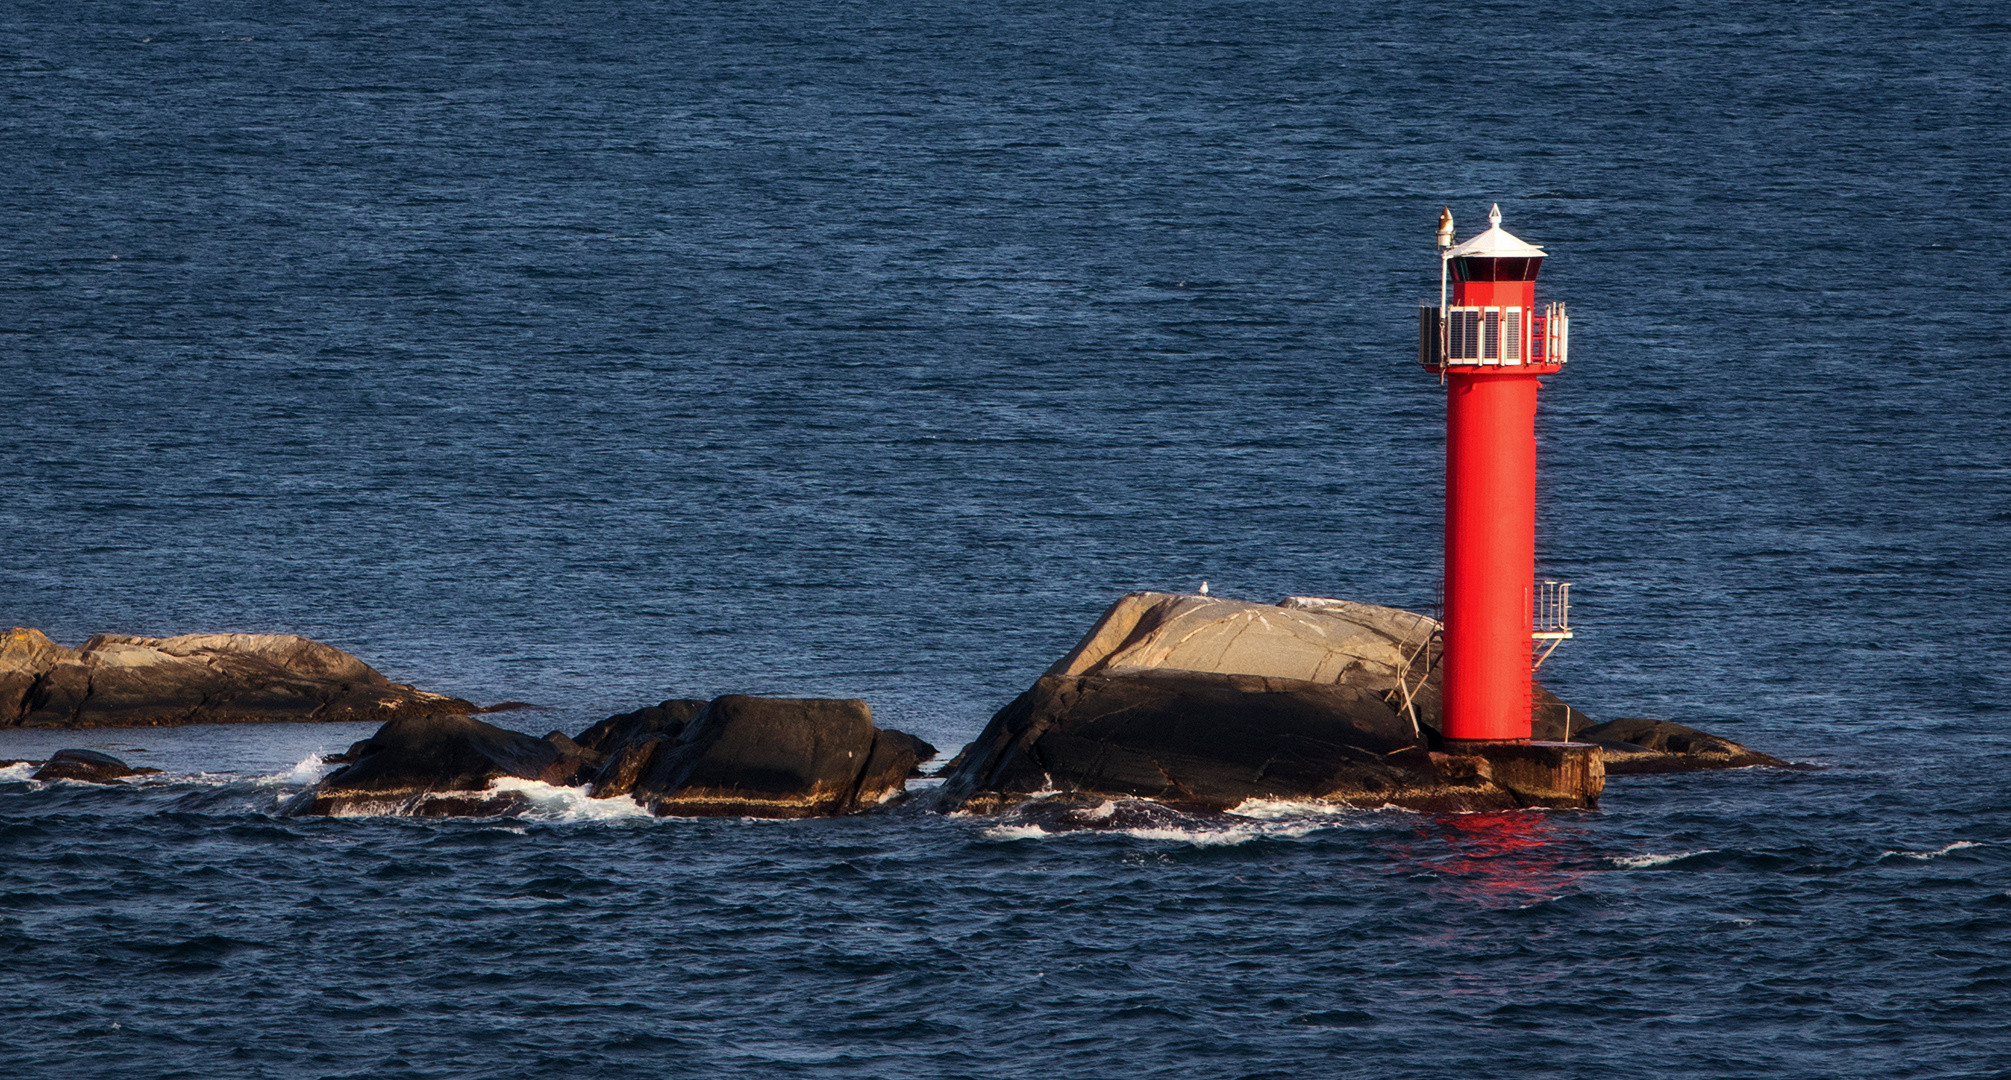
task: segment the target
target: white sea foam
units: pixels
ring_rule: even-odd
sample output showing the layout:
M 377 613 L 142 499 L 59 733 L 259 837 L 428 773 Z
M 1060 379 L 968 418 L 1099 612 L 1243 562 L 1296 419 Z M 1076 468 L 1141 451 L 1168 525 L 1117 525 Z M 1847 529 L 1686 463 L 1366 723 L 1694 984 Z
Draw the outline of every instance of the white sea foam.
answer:
M 1365 813 L 1359 809 L 1342 804 L 1305 801 L 1295 801 L 1252 798 L 1245 801 L 1230 809 L 1229 813 L 1236 816 L 1269 821 L 1295 820 L 1309 818 L 1334 818 Z
M 1979 842 L 1965 841 L 1955 841 L 1937 849 L 1925 851 L 1901 850 L 1888 850 L 1881 853 L 1881 858 L 1895 856 L 1924 861 L 1948 854 L 1955 851 L 1983 846 Z
M 1147 827 L 1112 831 L 1143 840 L 1179 842 L 1200 846 L 1233 846 L 1264 839 L 1296 839 L 1328 827 L 1323 823 L 1271 823 L 1267 822 L 1218 828 Z
M 988 828 L 981 834 L 985 839 L 1006 842 L 1035 839 L 1126 837 L 1147 841 L 1181 843 L 1197 846 L 1233 846 L 1264 839 L 1295 839 L 1334 827 L 1327 821 L 1250 821 L 1235 824 L 1156 825 L 1125 828 L 1092 828 L 1051 830 L 1038 824 L 1000 824 Z M 1112 804 L 1106 803 L 1082 814 L 1090 820 L 1107 820 L 1116 813 Z
M 172 774 L 171 778 L 176 782 L 211 786 L 248 780 L 262 787 L 306 787 L 318 783 L 338 766 L 323 762 L 320 751 L 308 754 L 292 767 L 266 774 L 214 773 L 203 771 L 185 774 Z
M 304 786 L 317 783 L 336 767 L 324 761 L 321 753 L 310 753 L 298 763 L 289 772 L 279 775 L 283 783 Z
M 186 773 L 168 771 L 152 777 L 154 781 L 201 787 L 220 787 L 235 783 L 242 783 L 248 778 L 244 775 L 233 773 L 213 773 L 205 771 Z M 263 786 L 287 783 L 292 772 L 287 772 L 265 776 L 249 777 L 256 783 Z
M 1229 846 L 1267 839 L 1294 840 L 1316 832 L 1339 829 L 1376 827 L 1379 811 L 1361 809 L 1337 803 L 1267 799 L 1247 799 L 1223 815 L 1193 817 L 1146 799 L 1105 799 L 1095 804 L 1065 811 L 1054 821 L 997 823 L 980 834 L 988 840 L 1007 841 L 1069 837 L 1124 836 L 1141 840 L 1190 844 L 1200 846 Z M 1042 799 L 1067 793 L 1043 791 L 1030 794 L 1026 807 L 1035 814 Z M 1137 824 L 1123 824 L 1128 817 Z M 964 810 L 959 816 L 975 816 Z
M 25 781 L 30 779 L 36 767 L 26 762 L 19 763 L 0 768 L 0 781 Z
M 1647 854 L 1619 857 L 1612 857 L 1608 861 L 1617 868 L 1634 870 L 1660 867 L 1694 856 L 1714 853 L 1720 849 L 1698 849 L 1670 854 Z
M 999 825 L 986 829 L 982 835 L 987 839 L 1005 841 L 1042 838 L 1053 835 L 1039 825 Z
M 596 799 L 589 797 L 587 787 L 566 787 L 512 777 L 500 777 L 492 781 L 489 791 L 518 793 L 529 802 L 530 807 L 523 816 L 540 821 L 573 822 L 605 821 L 638 818 L 650 820 L 653 816 L 649 810 L 627 797 Z

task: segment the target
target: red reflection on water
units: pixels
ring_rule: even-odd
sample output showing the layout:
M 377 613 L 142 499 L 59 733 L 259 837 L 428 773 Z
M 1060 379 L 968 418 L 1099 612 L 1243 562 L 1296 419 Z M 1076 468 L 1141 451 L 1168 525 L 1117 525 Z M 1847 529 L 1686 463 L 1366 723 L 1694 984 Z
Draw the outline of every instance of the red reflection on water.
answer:
M 1448 902 L 1488 907 L 1525 906 L 1572 892 L 1583 873 L 1564 866 L 1577 830 L 1562 826 L 1543 811 L 1506 811 L 1502 812 L 1449 815 L 1428 819 L 1409 839 L 1385 841 L 1381 846 L 1390 853 L 1397 869 L 1434 877 L 1433 891 Z

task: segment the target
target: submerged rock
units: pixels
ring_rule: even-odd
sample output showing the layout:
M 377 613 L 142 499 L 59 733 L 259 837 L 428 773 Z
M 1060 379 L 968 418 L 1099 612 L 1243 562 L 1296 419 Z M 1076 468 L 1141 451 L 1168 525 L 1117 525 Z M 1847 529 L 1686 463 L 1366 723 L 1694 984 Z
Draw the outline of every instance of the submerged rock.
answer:
M 292 635 L 203 634 L 161 638 L 100 634 L 76 650 L 57 645 L 37 630 L 16 628 L 0 636 L 0 726 L 75 728 L 284 721 L 379 722 L 405 717 L 476 711 L 472 703 L 391 682 L 358 658 L 330 646 Z
M 1782 760 L 1723 738 L 1667 721 L 1637 718 L 1625 718 L 1590 727 L 1577 733 L 1576 738 L 1601 747 L 1609 774 L 1644 774 L 1767 766 L 1788 767 Z
M 94 783 L 108 783 L 128 776 L 154 774 L 162 771 L 155 768 L 134 768 L 121 760 L 100 752 L 84 749 L 64 749 L 56 752 L 30 777 L 34 780 L 45 781 L 61 779 Z

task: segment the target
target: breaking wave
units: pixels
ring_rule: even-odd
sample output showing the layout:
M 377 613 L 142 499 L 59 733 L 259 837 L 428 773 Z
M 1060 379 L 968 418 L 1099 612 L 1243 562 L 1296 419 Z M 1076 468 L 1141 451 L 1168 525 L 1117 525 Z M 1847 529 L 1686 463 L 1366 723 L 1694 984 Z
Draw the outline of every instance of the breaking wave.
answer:
M 1896 857 L 1923 861 L 1933 859 L 1956 851 L 1981 847 L 1983 843 L 1971 841 L 1955 841 L 1934 850 L 1886 850 L 1881 853 L 1880 859 Z
M 1611 857 L 1607 861 L 1616 868 L 1632 870 L 1653 869 L 1667 866 L 1691 858 L 1717 853 L 1720 849 L 1699 849 L 1690 851 L 1667 854 L 1656 854 L 1652 853 L 1629 856 Z
M 516 793 L 529 805 L 516 816 L 537 821 L 568 823 L 638 819 L 655 820 L 650 810 L 627 797 L 597 799 L 589 797 L 587 787 L 567 787 L 511 777 L 501 777 L 491 783 L 489 791 Z
M 1191 844 L 1198 846 L 1233 846 L 1260 840 L 1291 840 L 1334 828 L 1364 827 L 1375 812 L 1331 804 L 1252 799 L 1222 814 L 1187 811 L 1146 799 L 1090 799 L 1045 792 L 1012 812 L 1009 819 L 985 828 L 980 835 L 989 840 L 1009 842 L 1082 835 L 1101 836 L 1120 835 L 1142 840 Z
M 263 778 L 263 782 L 284 784 L 292 786 L 306 786 L 318 783 L 338 766 L 324 761 L 322 756 L 319 752 L 308 754 L 290 770 Z

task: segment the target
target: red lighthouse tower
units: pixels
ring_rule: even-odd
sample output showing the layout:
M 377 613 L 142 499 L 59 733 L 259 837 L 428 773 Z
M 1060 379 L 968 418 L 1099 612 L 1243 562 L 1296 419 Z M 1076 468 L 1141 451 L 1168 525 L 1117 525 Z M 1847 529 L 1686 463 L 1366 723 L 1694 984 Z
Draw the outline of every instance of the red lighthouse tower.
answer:
M 1568 584 L 1534 582 L 1534 544 L 1536 480 L 1535 416 L 1541 376 L 1558 373 L 1567 359 L 1568 321 L 1561 303 L 1537 309 L 1534 284 L 1546 252 L 1504 231 L 1497 205 L 1486 231 L 1454 247 L 1451 211 L 1440 217 L 1441 304 L 1420 311 L 1420 362 L 1448 388 L 1444 575 L 1443 734 L 1450 747 L 1486 742 L 1527 741 L 1531 735 L 1531 696 L 1537 641 L 1568 638 Z

